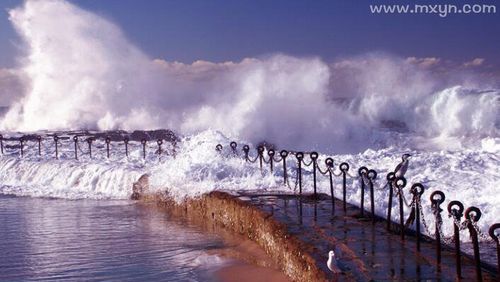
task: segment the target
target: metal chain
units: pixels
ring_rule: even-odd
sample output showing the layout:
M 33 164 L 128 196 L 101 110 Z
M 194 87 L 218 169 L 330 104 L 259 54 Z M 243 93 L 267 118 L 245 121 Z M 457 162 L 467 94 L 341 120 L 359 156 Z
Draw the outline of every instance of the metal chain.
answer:
M 256 156 L 254 160 L 252 160 L 247 154 L 246 157 L 245 157 L 247 161 L 251 162 L 249 163 L 254 163 L 259 159 L 259 155 Z
M 483 233 L 478 226 L 476 221 L 470 221 L 473 227 L 479 236 L 483 241 L 489 241 L 493 242 L 493 239 L 489 236 L 488 235 Z
M 403 189 L 396 186 L 398 185 L 393 185 L 394 188 L 395 186 L 396 194 L 395 196 L 399 196 L 401 194 L 404 201 L 403 200 L 404 204 L 408 207 L 411 207 L 411 204 L 408 204 L 408 200 L 406 198 L 404 194 L 404 191 L 401 190 Z
M 316 164 L 316 166 L 318 170 L 322 175 L 327 175 L 330 171 L 331 173 L 331 168 L 329 167 L 327 167 L 325 171 L 322 171 L 322 170 L 319 164 Z
M 267 162 L 265 156 L 262 156 L 263 162 L 267 164 L 270 164 L 271 160 L 271 159 L 270 157 L 268 161 Z
M 313 164 L 314 160 L 311 159 L 309 163 L 306 163 L 304 159 L 302 159 L 302 163 L 307 167 L 308 167 Z

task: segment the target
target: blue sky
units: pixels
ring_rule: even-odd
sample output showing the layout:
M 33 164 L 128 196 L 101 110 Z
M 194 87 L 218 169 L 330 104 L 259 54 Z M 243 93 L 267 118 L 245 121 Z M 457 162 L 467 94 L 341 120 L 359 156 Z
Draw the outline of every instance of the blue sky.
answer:
M 176 60 L 188 63 L 200 59 L 219 62 L 259 56 L 277 52 L 298 56 L 315 55 L 327 60 L 374 51 L 383 51 L 405 57 L 436 57 L 456 61 L 466 61 L 475 58 L 485 58 L 489 63 L 500 65 L 498 53 L 500 49 L 500 8 L 497 14 L 465 15 L 452 15 L 442 18 L 437 15 L 375 15 L 370 13 L 369 4 L 378 3 L 444 3 L 460 5 L 464 3 L 495 3 L 495 1 L 459 0 L 398 1 L 336 0 L 301 1 L 289 0 L 253 0 L 249 1 L 213 0 L 144 0 L 72 0 L 78 6 L 109 18 L 123 29 L 128 38 L 153 58 L 160 58 L 172 61 Z M 7 9 L 21 4 L 22 0 L 1 0 L 0 5 L 2 13 L 0 20 L 0 67 L 11 67 L 17 53 L 14 42 L 18 39 L 8 20 Z

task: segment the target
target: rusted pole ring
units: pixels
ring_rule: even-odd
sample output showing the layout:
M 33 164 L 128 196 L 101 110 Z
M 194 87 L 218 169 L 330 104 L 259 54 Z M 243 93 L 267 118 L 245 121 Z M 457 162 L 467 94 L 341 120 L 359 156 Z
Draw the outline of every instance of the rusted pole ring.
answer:
M 109 136 L 108 135 L 105 139 L 106 144 L 110 144 L 111 140 Z
M 439 208 L 440 204 L 442 204 L 445 200 L 445 195 L 442 191 L 436 190 L 438 191 L 434 191 L 430 196 L 430 199 L 431 203 L 435 205 L 435 206 Z
M 319 156 L 317 152 L 311 152 L 310 154 L 310 158 L 314 161 L 315 161 L 317 160 Z
M 242 149 L 247 156 L 249 152 L 250 151 L 250 147 L 248 145 L 244 145 Z
M 393 172 L 389 172 L 386 177 L 386 180 L 390 182 L 393 182 L 395 179 L 395 173 Z
M 237 143 L 235 141 L 231 141 L 233 142 L 230 142 L 230 146 L 233 151 L 235 151 L 237 147 Z
M 163 140 L 162 139 L 158 139 L 157 142 L 157 143 L 160 147 L 163 143 Z
M 364 166 L 362 168 L 361 166 L 358 170 L 359 177 L 360 176 L 364 175 L 362 174 L 367 174 L 368 172 L 368 168 Z
M 463 215 L 464 209 L 464 205 L 459 201 L 454 200 L 449 203 L 447 208 L 449 213 L 449 214 L 453 214 L 453 210 L 454 212 L 454 213 L 457 217 L 457 219 L 460 219 Z
M 465 217 L 466 219 L 471 221 L 472 222 L 476 222 L 480 219 L 482 214 L 479 208 L 472 206 L 473 207 L 469 207 L 465 212 Z
M 129 139 L 128 137 L 125 137 L 123 141 L 124 141 L 125 144 L 128 144 L 130 140 Z
M 286 158 L 288 155 L 288 151 L 286 150 L 282 150 L 280 151 L 280 155 L 282 158 Z
M 56 143 L 59 139 L 60 138 L 56 135 L 54 135 L 53 139 Z
M 304 153 L 302 152 L 297 152 L 295 155 L 297 159 L 297 160 L 301 161 L 304 157 Z
M 420 183 L 414 183 L 410 189 L 410 193 L 411 193 L 416 197 L 420 198 L 420 197 L 423 193 L 425 189 L 423 185 Z
M 500 223 L 496 223 L 489 227 L 489 232 L 488 232 L 492 239 L 497 242 L 498 245 L 499 241 L 499 239 L 500 231 L 498 236 L 497 234 L 496 236 L 495 231 L 498 229 L 500 229 Z
M 271 159 L 272 162 L 272 158 L 273 158 L 275 154 L 275 150 L 273 149 L 269 149 L 268 151 L 268 155 Z
M 407 183 L 407 180 L 403 177 L 398 177 L 395 179 L 395 183 L 396 187 L 400 189 L 405 187 Z
M 369 171 L 368 169 L 367 176 L 370 180 L 372 180 L 376 179 L 377 175 L 377 172 L 375 170 L 371 169 Z
M 333 158 L 330 158 L 330 157 L 325 160 L 325 165 L 329 168 L 333 168 L 334 166 L 334 162 Z
M 350 167 L 348 163 L 344 162 L 342 163 L 341 163 L 339 167 L 342 172 L 346 173 L 349 169 Z
M 218 152 L 222 151 L 223 146 L 221 144 L 217 144 L 216 147 L 216 151 L 220 151 Z
M 263 155 L 264 150 L 264 146 L 260 145 L 261 146 L 258 146 L 257 150 L 259 155 Z

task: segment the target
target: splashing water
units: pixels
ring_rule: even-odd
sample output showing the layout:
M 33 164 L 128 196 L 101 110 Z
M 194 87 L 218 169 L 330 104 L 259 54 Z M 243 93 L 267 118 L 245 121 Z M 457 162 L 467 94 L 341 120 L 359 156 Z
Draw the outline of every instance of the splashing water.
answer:
M 380 148 L 394 143 L 391 137 L 383 134 L 385 129 L 406 131 L 418 136 L 431 137 L 498 136 L 498 110 L 499 92 L 495 90 L 476 90 L 477 85 L 460 86 L 460 82 L 450 87 L 434 79 L 432 73 L 419 69 L 402 59 L 382 54 L 371 54 L 342 60 L 330 65 L 317 58 L 299 58 L 283 55 L 275 55 L 258 59 L 245 59 L 240 62 L 214 63 L 199 61 L 190 65 L 151 59 L 128 41 L 120 29 L 110 21 L 62 0 L 26 1 L 24 5 L 9 12 L 10 20 L 26 45 L 26 55 L 22 60 L 21 73 L 29 86 L 24 96 L 12 106 L 0 124 L 2 129 L 21 131 L 78 129 L 87 128 L 100 130 L 170 128 L 186 134 L 196 133 L 208 129 L 218 130 L 231 137 L 255 142 L 266 141 L 285 147 L 340 152 L 358 152 L 367 148 Z
M 467 206 L 475 204 L 486 212 L 481 228 L 497 219 L 500 214 L 497 194 L 500 180 L 496 171 L 499 166 L 499 92 L 494 86 L 468 82 L 443 83 L 428 72 L 390 55 L 368 54 L 328 64 L 318 58 L 298 58 L 280 54 L 237 62 L 213 63 L 200 61 L 189 64 L 153 60 L 128 41 L 120 29 L 110 21 L 62 0 L 26 1 L 24 5 L 9 12 L 10 19 L 26 46 L 26 54 L 21 60 L 20 74 L 28 89 L 11 107 L 0 123 L 0 128 L 7 131 L 64 130 L 73 129 L 137 129 L 170 128 L 184 134 L 177 158 L 166 157 L 159 162 L 152 152 L 146 161 L 132 160 L 118 154 L 110 161 L 103 159 L 72 161 L 70 150 L 61 156 L 64 162 L 47 157 L 39 158 L 34 151 L 28 151 L 25 158 L 19 159 L 16 151 L 9 152 L 13 156 L 0 158 L 0 193 L 21 195 L 69 198 L 129 198 L 134 180 L 146 173 L 150 174 L 152 190 L 168 190 L 177 199 L 197 196 L 212 190 L 268 189 L 291 192 L 291 188 L 282 186 L 280 172 L 261 174 L 259 168 L 236 158 L 221 158 L 214 150 L 216 143 L 227 144 L 232 140 L 254 143 L 265 141 L 286 149 L 309 150 L 315 149 L 333 155 L 336 161 L 348 161 L 354 170 L 363 165 L 376 169 L 382 175 L 393 169 L 402 153 L 409 152 L 416 156 L 412 161 L 408 175 L 411 182 L 422 181 L 429 189 L 423 197 L 438 189 L 464 201 Z M 387 190 L 377 195 L 377 213 L 384 214 Z M 349 202 L 357 204 L 359 200 L 358 189 L 353 188 L 348 195 Z M 310 174 L 305 173 L 305 190 L 310 192 Z M 328 183 L 321 179 L 320 191 L 329 192 Z M 140 149 L 135 148 L 136 159 L 140 159 Z M 46 156 L 53 156 L 49 145 Z M 432 217 L 431 210 L 425 210 L 427 217 Z

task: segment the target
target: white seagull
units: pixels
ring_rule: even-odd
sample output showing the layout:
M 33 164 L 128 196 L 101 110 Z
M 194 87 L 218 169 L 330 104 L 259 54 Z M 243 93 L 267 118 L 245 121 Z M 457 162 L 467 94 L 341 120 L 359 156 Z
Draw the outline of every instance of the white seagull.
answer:
M 333 250 L 330 250 L 328 256 L 329 254 L 328 262 L 327 260 L 327 265 L 330 271 L 331 271 L 335 274 L 341 273 L 341 271 L 337 264 L 337 259 Z
M 404 177 L 409 165 L 409 158 L 412 156 L 409 154 L 403 154 L 402 158 L 402 162 L 399 163 L 396 167 L 394 171 L 395 176 L 396 178 L 400 177 Z

